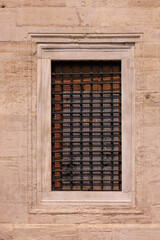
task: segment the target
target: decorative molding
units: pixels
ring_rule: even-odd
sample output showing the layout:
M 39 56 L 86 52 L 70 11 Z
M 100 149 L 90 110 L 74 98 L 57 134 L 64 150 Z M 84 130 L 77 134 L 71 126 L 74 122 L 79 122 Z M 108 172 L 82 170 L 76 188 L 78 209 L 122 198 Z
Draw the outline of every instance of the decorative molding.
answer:
M 105 43 L 134 43 L 139 42 L 141 37 L 144 34 L 142 33 L 94 33 L 96 34 L 90 33 L 64 33 L 29 33 L 29 36 L 32 41 L 38 43 L 44 43 L 46 42 L 51 43 L 49 42 L 56 43 L 80 43 Z
M 40 97 L 42 92 L 39 91 L 43 91 L 43 98 L 46 92 L 50 91 L 46 84 L 48 81 L 49 72 L 47 69 L 47 75 L 45 72 L 49 65 L 51 59 L 88 59 L 92 58 L 95 59 L 119 59 L 123 60 L 123 70 L 124 78 L 130 77 L 130 87 L 134 88 L 134 45 L 140 41 L 142 33 L 114 34 L 104 34 L 99 33 L 95 34 L 85 34 L 81 33 L 77 34 L 70 33 L 66 34 L 60 33 L 28 33 L 32 42 L 37 43 L 38 73 L 38 96 L 37 99 L 41 99 L 43 109 L 38 108 L 39 114 L 43 116 L 46 115 L 41 113 L 41 109 L 47 111 L 44 105 L 44 100 Z M 42 181 L 50 178 L 46 172 L 43 176 L 38 173 L 51 166 L 44 163 L 39 164 L 39 161 L 43 156 L 48 157 L 45 152 L 37 151 L 39 156 L 37 160 L 38 164 L 37 173 L 37 183 L 38 181 L 36 199 L 32 199 L 31 204 L 30 213 L 54 213 L 57 209 L 57 205 L 61 205 L 61 208 L 64 208 L 63 212 L 65 212 L 68 206 L 72 205 L 87 206 L 97 205 L 110 206 L 115 205 L 123 208 L 121 211 L 125 213 L 132 212 L 136 214 L 142 214 L 142 211 L 134 210 L 135 206 L 135 195 L 134 164 L 134 123 L 132 126 L 132 139 L 131 143 L 132 147 L 132 158 L 133 160 L 131 165 L 132 171 L 128 173 L 128 177 L 132 176 L 132 181 L 125 180 L 124 184 L 125 186 L 127 197 L 121 197 L 118 201 L 115 196 L 113 200 L 111 197 L 102 201 L 97 201 L 91 203 L 83 199 L 79 205 L 76 200 L 66 203 L 64 207 L 65 200 L 52 200 L 53 193 L 49 191 L 47 184 Z M 44 122 L 44 116 L 38 122 L 38 128 L 40 129 L 41 122 Z M 134 118 L 134 105 L 131 109 L 131 117 Z M 43 138 L 43 131 L 36 136 Z M 43 74 L 46 81 L 45 85 L 42 78 Z M 38 150 L 43 145 L 40 142 Z M 126 73 L 124 72 L 124 68 L 128 69 Z M 133 92 L 132 101 L 134 100 L 134 94 Z M 50 99 L 46 98 L 48 103 Z M 125 171 L 128 167 L 126 164 Z M 131 94 L 130 89 L 128 94 Z M 127 124 L 130 124 L 127 119 Z M 134 122 L 133 118 L 131 122 Z M 47 119 L 48 123 L 49 119 Z M 31 190 L 32 186 L 30 186 Z

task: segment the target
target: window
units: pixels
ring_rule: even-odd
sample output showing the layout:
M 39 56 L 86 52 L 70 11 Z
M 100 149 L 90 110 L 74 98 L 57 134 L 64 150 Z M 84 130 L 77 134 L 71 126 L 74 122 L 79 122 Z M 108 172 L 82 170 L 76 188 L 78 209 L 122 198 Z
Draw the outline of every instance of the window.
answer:
M 121 191 L 121 61 L 52 61 L 52 79 L 51 83 L 52 97 L 52 121 L 52 184 L 52 191 Z
M 80 205 L 129 205 L 134 203 L 135 195 L 134 164 L 134 77 L 134 46 L 135 42 L 139 41 L 140 34 L 90 34 L 86 35 L 80 34 L 35 34 L 31 34 L 32 40 L 37 42 L 38 62 L 37 72 L 38 74 L 37 87 L 38 91 L 37 102 L 37 175 L 32 174 L 33 183 L 37 182 L 36 190 L 32 188 L 33 205 L 37 204 L 41 211 L 54 212 L 55 206 Z M 32 164 L 35 168 L 35 160 L 33 157 Z

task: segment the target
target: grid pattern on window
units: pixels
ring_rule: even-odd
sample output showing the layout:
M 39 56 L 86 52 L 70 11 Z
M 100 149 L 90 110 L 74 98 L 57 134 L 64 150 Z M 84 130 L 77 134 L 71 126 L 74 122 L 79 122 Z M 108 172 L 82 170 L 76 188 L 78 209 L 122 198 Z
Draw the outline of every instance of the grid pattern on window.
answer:
M 52 131 L 51 135 L 52 143 L 52 191 L 121 191 L 121 61 L 52 61 L 51 92 L 51 123 Z

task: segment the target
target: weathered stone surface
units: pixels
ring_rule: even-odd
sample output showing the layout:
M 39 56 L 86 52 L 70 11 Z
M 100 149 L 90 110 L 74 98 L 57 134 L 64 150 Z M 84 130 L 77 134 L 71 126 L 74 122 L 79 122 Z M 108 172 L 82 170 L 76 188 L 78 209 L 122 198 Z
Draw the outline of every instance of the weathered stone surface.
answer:
M 21 6 L 21 0 L 6 0 L 8 1 L 1 0 L 0 3 L 0 7 L 5 8 L 16 8 Z
M 73 8 L 19 8 L 17 12 L 17 25 L 20 26 L 67 26 L 78 26 L 79 24 L 78 16 L 75 9 Z
M 93 19 L 93 26 L 99 26 L 108 27 L 113 26 L 111 27 L 117 26 L 121 27 L 128 26 L 142 26 L 153 27 L 156 23 L 155 11 L 151 9 L 141 9 L 121 8 L 97 8 Z M 116 16 L 117 17 L 112 17 L 112 16 Z
M 87 9 L 89 8 L 80 8 L 79 10 L 78 8 L 79 23 L 79 25 L 85 27 L 83 26 L 88 27 L 92 26 L 92 22 L 94 17 L 95 9 L 93 8 Z
M 160 5 L 157 9 L 156 14 L 157 12 L 157 27 L 159 30 L 160 26 L 159 28 L 160 24 Z
M 124 8 L 128 6 L 128 0 L 123 0 L 119 1 L 115 0 L 102 0 L 103 6 L 108 7 L 106 6 L 115 7 L 117 8 L 118 7 Z
M 145 74 L 144 77 L 146 84 L 146 89 L 149 90 L 154 91 L 152 90 L 157 91 L 159 91 L 160 87 L 159 76 L 159 72 L 157 71 L 158 72 L 153 72 Z
M 71 0 L 66 0 L 66 6 L 69 7 L 81 7 L 83 3 L 82 0 L 75 0 L 77 1 Z
M 64 0 L 39 0 L 34 1 L 30 0 L 20 0 L 21 2 L 21 7 L 65 7 L 66 5 L 66 1 Z
M 34 0 L 8 0 L 0 2 L 0 240 L 55 240 L 96 240 L 160 240 L 160 235 L 160 136 L 160 53 L 160 0 Z M 141 41 L 134 48 L 135 59 L 134 63 L 135 79 L 135 143 L 133 147 L 135 151 L 135 192 L 136 200 L 134 206 L 89 206 L 72 206 L 66 211 L 62 206 L 57 206 L 54 212 L 42 214 L 41 210 L 31 211 L 31 197 L 36 198 L 37 174 L 37 119 L 37 45 L 32 42 L 27 33 L 73 33 L 133 33 L 142 32 Z M 31 178 L 34 178 L 31 186 Z M 37 204 L 34 200 L 33 204 Z
M 159 0 L 127 0 L 129 1 L 128 5 L 129 3 L 129 6 L 136 7 L 156 7 L 160 6 L 160 4 Z
M 136 240 L 159 240 L 160 229 L 158 224 L 154 224 L 151 226 L 147 224 L 143 225 L 139 227 L 138 224 L 132 225 L 126 224 L 126 226 L 113 224 L 114 225 L 101 225 L 101 227 L 84 225 L 81 227 L 65 224 L 67 225 L 36 224 L 30 225 L 24 224 L 20 225 L 16 224 L 13 225 L 9 224 L 2 224 L 0 232 L 1 234 L 1 239 L 6 240 L 21 240 L 22 238 L 25 240 L 35 239 L 36 240 L 42 240 L 46 239 L 53 240 L 57 239 L 60 240 L 64 239 L 71 240 L 81 240 L 85 239 L 89 240 L 93 239 L 108 240 L 129 240 L 127 239 Z
M 16 26 L 16 10 L 10 9 L 0 8 L 0 27 L 8 27 L 8 26 L 12 27 Z
M 156 42 L 152 43 L 154 42 L 144 42 L 143 47 L 143 57 L 148 58 L 159 58 L 160 56 L 160 43 Z

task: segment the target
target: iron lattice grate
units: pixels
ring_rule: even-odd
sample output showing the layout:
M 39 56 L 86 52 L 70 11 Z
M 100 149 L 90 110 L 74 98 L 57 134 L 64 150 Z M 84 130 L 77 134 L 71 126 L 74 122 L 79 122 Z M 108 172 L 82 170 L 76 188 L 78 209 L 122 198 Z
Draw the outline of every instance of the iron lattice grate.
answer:
M 51 115 L 52 129 L 52 191 L 121 191 L 121 61 L 54 61 L 52 64 L 52 90 L 51 95 L 52 113 Z

